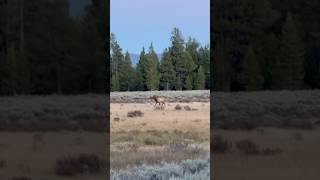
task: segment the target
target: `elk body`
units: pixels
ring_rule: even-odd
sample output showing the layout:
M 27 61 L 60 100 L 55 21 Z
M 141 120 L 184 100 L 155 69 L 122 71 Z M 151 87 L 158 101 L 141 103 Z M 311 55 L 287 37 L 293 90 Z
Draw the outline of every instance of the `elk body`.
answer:
M 161 107 L 161 109 L 164 105 L 165 107 L 165 99 L 162 97 L 160 97 L 155 95 L 149 98 L 152 99 L 155 101 L 155 105 L 154 105 L 155 107 L 158 103 Z

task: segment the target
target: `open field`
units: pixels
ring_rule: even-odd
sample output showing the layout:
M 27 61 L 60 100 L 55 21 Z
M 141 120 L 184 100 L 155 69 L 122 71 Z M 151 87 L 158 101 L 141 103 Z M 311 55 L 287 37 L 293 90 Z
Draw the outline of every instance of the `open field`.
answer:
M 320 175 L 319 169 L 320 163 L 319 161 L 320 157 L 320 133 L 319 129 L 315 130 L 290 130 L 267 128 L 262 130 L 249 132 L 243 131 L 219 130 L 215 130 L 215 135 L 219 135 L 232 144 L 229 152 L 212 154 L 214 171 L 213 173 L 216 179 L 231 180 L 237 179 L 254 180 L 268 180 L 272 179 L 279 180 L 300 180 L 302 179 L 315 180 L 319 179 Z M 279 149 L 283 152 L 271 155 L 261 154 L 251 154 L 245 155 L 237 148 L 236 143 L 241 140 L 249 140 L 256 144 L 259 148 Z
M 153 103 L 149 101 L 149 92 L 145 92 L 143 98 L 139 98 L 136 103 L 132 102 L 137 98 L 137 94 L 141 95 L 140 93 L 134 92 L 131 97 L 131 92 L 122 93 L 122 96 L 111 94 L 110 116 L 111 138 L 111 154 L 110 158 L 112 170 L 124 170 L 133 171 L 134 167 L 139 167 L 144 164 L 149 165 L 149 169 L 162 164 L 160 163 L 175 163 L 179 164 L 185 160 L 190 159 L 203 159 L 209 154 L 210 148 L 209 142 L 210 132 L 210 114 L 209 91 L 188 91 L 184 92 L 168 92 L 169 101 L 166 105 L 165 109 L 161 109 L 155 108 Z M 136 111 L 141 112 L 135 117 L 128 117 L 128 112 Z M 194 93 L 199 94 L 194 96 L 191 102 L 188 97 Z M 167 99 L 166 92 L 161 92 L 163 97 L 164 95 Z M 152 92 L 151 94 L 159 94 L 159 92 Z M 178 105 L 182 108 L 177 108 Z M 210 165 L 206 164 L 207 168 Z
M 120 118 L 119 121 L 111 124 L 111 132 L 126 131 L 140 130 L 141 131 L 153 130 L 164 131 L 172 131 L 176 130 L 190 132 L 205 132 L 209 133 L 210 127 L 209 119 L 210 115 L 210 103 L 189 102 L 191 103 L 167 103 L 167 107 L 163 110 L 155 110 L 152 104 L 147 103 L 145 104 L 135 104 L 131 103 L 121 104 L 111 104 L 111 108 L 110 112 L 111 120 L 115 121 L 114 118 Z M 144 113 L 143 117 L 131 118 L 127 117 L 127 113 L 135 110 L 139 110 Z M 183 107 L 188 106 L 195 110 L 186 111 Z M 182 108 L 182 110 L 175 110 L 175 107 L 179 104 Z
M 102 95 L 89 94 L 87 95 L 65 96 L 56 95 L 46 96 L 28 96 L 0 97 L 0 179 L 17 180 L 21 179 L 28 180 L 45 180 L 100 179 L 106 179 L 105 165 L 107 157 L 107 135 L 106 131 L 107 123 L 106 109 L 108 108 L 106 96 Z
M 320 91 L 276 91 L 274 92 L 226 93 L 213 93 L 213 100 L 212 115 L 214 127 L 211 132 L 211 147 L 213 151 L 211 155 L 214 170 L 212 174 L 217 180 L 221 179 L 226 180 L 240 179 L 251 180 L 267 180 L 271 179 L 280 180 L 299 180 L 303 179 L 314 180 L 319 179 L 320 175 L 319 169 L 320 135 L 319 121 L 320 117 Z
M 0 175 L 1 179 L 6 179 L 10 180 L 14 177 L 18 177 L 25 176 L 30 178 L 30 180 L 68 180 L 79 179 L 83 180 L 88 179 L 106 179 L 104 170 L 99 173 L 85 175 L 67 176 L 63 176 L 57 175 L 55 171 L 56 161 L 59 159 L 70 156 L 76 156 L 83 153 L 95 155 L 101 159 L 105 160 L 107 147 L 106 143 L 106 134 L 102 133 L 86 132 L 61 132 L 57 133 L 53 132 L 48 132 L 44 133 L 38 132 L 0 132 L 0 160 L 6 163 L 4 166 L 0 168 Z M 66 169 L 68 172 L 70 169 Z

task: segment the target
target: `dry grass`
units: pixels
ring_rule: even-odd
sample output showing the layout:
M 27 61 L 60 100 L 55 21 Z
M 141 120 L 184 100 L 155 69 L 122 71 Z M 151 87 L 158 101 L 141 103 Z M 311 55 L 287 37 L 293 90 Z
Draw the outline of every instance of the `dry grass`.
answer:
M 215 169 L 214 174 L 217 179 L 222 179 L 226 180 L 239 179 L 254 180 L 258 179 L 262 180 L 277 179 L 299 180 L 304 179 L 313 180 L 317 180 L 320 175 L 319 169 L 320 133 L 319 129 L 309 130 L 277 129 L 273 128 L 266 128 L 263 133 L 257 130 L 249 132 L 247 131 L 215 130 L 214 129 L 213 134 L 222 136 L 230 142 L 236 143 L 244 140 L 248 140 L 256 147 L 250 148 L 250 153 L 254 151 L 257 152 L 254 156 L 248 156 L 244 154 L 236 147 L 227 153 L 212 155 Z M 244 147 L 244 151 L 248 150 L 248 147 Z M 299 137 L 297 141 L 297 133 Z
M 313 91 L 287 91 L 223 93 L 219 92 L 211 94 L 213 105 L 211 109 L 214 121 L 212 122 L 215 128 L 212 130 L 211 137 L 220 136 L 233 145 L 229 150 L 224 153 L 216 153 L 212 154 L 214 165 L 214 173 L 215 179 L 231 180 L 236 179 L 257 180 L 255 179 L 264 180 L 276 179 L 287 180 L 299 180 L 303 179 L 316 180 L 320 177 L 319 167 L 320 151 L 320 134 L 318 120 L 320 116 L 320 90 Z M 215 144 L 224 150 L 224 141 L 220 141 L 220 144 Z
M 209 150 L 210 112 L 210 104 L 207 102 L 191 102 L 187 103 L 177 102 L 166 103 L 165 109 L 156 108 L 150 103 L 111 103 L 110 110 L 111 114 L 111 118 L 117 118 L 122 119 L 119 121 L 114 121 L 110 122 L 111 130 L 111 168 L 115 170 L 128 168 L 145 164 L 155 165 L 164 162 L 179 162 L 186 159 L 195 159 L 200 158 L 208 154 Z M 122 120 L 127 118 L 127 113 L 136 111 L 142 112 L 144 116 L 136 116 L 127 120 Z M 179 103 L 181 110 L 177 112 L 176 107 Z M 192 112 L 192 108 L 198 110 Z
M 117 122 L 114 121 L 110 122 L 111 132 L 127 131 L 126 132 L 137 130 L 142 131 L 152 130 L 163 131 L 172 131 L 176 130 L 190 132 L 206 132 L 208 136 L 210 129 L 210 103 L 190 102 L 192 103 L 168 103 L 166 108 L 164 110 L 160 110 L 154 111 L 154 106 L 148 103 L 141 104 L 129 103 L 122 104 L 115 103 L 111 103 L 110 109 L 111 115 L 111 119 L 118 118 L 123 119 L 127 119 L 127 112 L 138 110 L 144 113 L 143 117 L 139 117 Z M 187 106 L 198 109 L 197 111 L 184 111 L 186 110 L 176 111 L 174 107 L 178 104 L 182 106 Z M 202 120 L 195 123 L 194 120 Z M 206 106 L 202 106 L 203 103 Z
M 0 148 L 0 153 L 3 158 L 5 158 L 6 166 L 0 169 L 0 175 L 1 179 L 12 179 L 14 176 L 17 179 L 23 177 L 28 177 L 33 180 L 39 180 L 43 179 L 52 180 L 78 179 L 83 180 L 88 179 L 105 179 L 105 175 L 103 174 L 84 175 L 68 178 L 56 175 L 54 171 L 56 160 L 66 156 L 87 153 L 91 153 L 96 155 L 102 159 L 105 159 L 107 155 L 105 150 L 107 149 L 106 140 L 106 133 L 74 132 L 62 132 L 56 133 L 52 132 L 42 133 L 20 132 L 0 132 L 0 142 L 2 145 Z M 45 144 L 42 148 L 35 151 L 34 148 L 34 137 L 38 136 L 40 133 Z M 81 139 L 82 143 L 79 143 L 79 139 Z

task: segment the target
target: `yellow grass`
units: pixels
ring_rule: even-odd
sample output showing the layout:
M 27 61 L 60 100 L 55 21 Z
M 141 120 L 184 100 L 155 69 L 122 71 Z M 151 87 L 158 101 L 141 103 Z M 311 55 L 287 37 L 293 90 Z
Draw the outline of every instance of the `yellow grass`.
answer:
M 147 103 L 143 104 L 127 103 L 120 104 L 116 103 L 111 103 L 110 109 L 111 115 L 111 132 L 126 131 L 138 130 L 140 131 L 155 130 L 168 131 L 172 131 L 177 130 L 185 132 L 199 132 L 209 134 L 210 130 L 210 103 L 192 102 L 190 103 L 167 103 L 165 110 L 155 110 L 153 104 Z M 144 117 L 139 117 L 131 118 L 127 117 L 127 112 L 135 110 L 139 110 L 144 113 Z M 188 111 L 184 110 L 183 106 L 189 106 L 189 107 L 197 110 L 192 111 Z M 182 106 L 182 110 L 175 110 L 175 106 L 178 104 Z M 120 118 L 120 121 L 113 121 L 116 117 Z
M 110 157 L 112 169 L 122 169 L 127 167 L 138 166 L 143 163 L 150 164 L 156 164 L 164 161 L 167 162 L 178 162 L 187 159 L 196 159 L 209 153 L 210 147 L 209 141 L 210 133 L 210 102 L 189 102 L 191 103 L 167 103 L 164 110 L 155 109 L 154 104 L 148 103 L 111 103 L 110 107 L 111 147 L 111 155 Z M 194 151 L 191 149 L 182 149 L 176 152 L 171 152 L 166 150 L 171 142 L 182 142 L 187 141 L 192 145 L 196 145 L 199 149 L 199 151 Z M 137 110 L 145 113 L 140 117 L 127 117 L 128 112 Z M 176 111 L 175 106 L 178 104 L 183 108 Z M 185 105 L 194 110 L 188 111 L 184 109 Z M 139 148 L 132 150 L 132 145 Z

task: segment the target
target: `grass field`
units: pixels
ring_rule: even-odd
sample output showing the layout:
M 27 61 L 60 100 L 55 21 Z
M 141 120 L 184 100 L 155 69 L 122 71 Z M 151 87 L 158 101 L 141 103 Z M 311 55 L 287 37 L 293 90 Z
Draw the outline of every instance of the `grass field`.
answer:
M 319 167 L 320 151 L 320 91 L 287 91 L 265 92 L 235 93 L 211 93 L 212 104 L 209 103 L 210 91 L 158 92 L 135 92 L 111 93 L 110 116 L 110 122 L 105 112 L 108 104 L 106 96 L 93 94 L 78 96 L 32 96 L 0 97 L 0 177 L 4 179 L 17 180 L 25 176 L 31 180 L 106 179 L 104 172 L 103 165 L 108 155 L 106 154 L 107 144 L 105 130 L 109 122 L 111 133 L 110 159 L 114 177 L 126 177 L 125 174 L 134 175 L 138 178 L 143 175 L 150 175 L 150 171 L 160 173 L 172 174 L 188 171 L 193 172 L 193 168 L 199 169 L 198 174 L 188 174 L 191 179 L 204 174 L 204 180 L 208 177 L 209 172 L 207 160 L 210 148 L 214 150 L 212 155 L 214 171 L 210 174 L 218 180 L 241 179 L 249 180 L 264 179 L 298 180 L 300 179 L 317 180 L 320 175 Z M 164 110 L 155 108 L 148 98 L 150 94 L 159 94 L 168 97 L 168 102 Z M 102 167 L 98 171 L 86 169 L 80 162 L 86 162 L 92 165 Z M 214 126 L 210 134 L 210 123 Z M 66 176 L 70 172 L 75 174 Z M 210 110 L 212 115 L 210 120 Z
M 107 121 L 106 111 L 107 105 L 107 101 L 106 96 L 90 94 L 89 95 L 67 96 L 51 95 L 53 96 L 26 96 L 4 97 L 0 97 L 0 179 L 17 180 L 45 180 L 100 179 L 106 179 L 106 172 L 105 165 L 107 158 L 107 140 L 108 134 L 106 133 Z
M 191 159 L 199 159 L 204 158 L 209 154 L 210 148 L 210 114 L 209 91 L 188 91 L 184 92 L 161 92 L 161 95 L 165 96 L 169 101 L 164 109 L 155 108 L 153 103 L 148 100 L 148 95 L 143 95 L 136 92 L 131 95 L 129 91 L 121 96 L 111 94 L 110 117 L 111 115 L 111 153 L 110 157 L 112 170 L 129 170 L 147 163 L 150 167 L 166 163 L 179 163 L 184 160 Z M 136 117 L 128 117 L 128 113 L 136 111 L 139 112 Z M 194 92 L 194 98 L 191 99 L 187 97 L 192 96 Z M 115 97 L 126 97 L 121 99 Z M 137 98 L 137 93 L 141 97 Z M 132 101 L 137 100 L 137 104 Z M 155 94 L 160 92 L 151 92 Z
M 23 176 L 28 177 L 33 180 L 41 180 L 45 179 L 49 180 L 84 179 L 105 179 L 105 172 L 83 175 L 82 174 L 75 176 L 60 176 L 55 173 L 55 167 L 57 159 L 58 159 L 70 156 L 76 156 L 83 153 L 95 154 L 101 159 L 105 159 L 107 154 L 105 150 L 107 149 L 105 142 L 106 136 L 104 133 L 84 132 L 66 132 L 62 133 L 48 132 L 43 133 L 39 132 L 1 132 L 0 135 L 0 160 L 6 162 L 4 166 L 0 168 L 0 175 L 1 179 L 6 179 L 10 180 L 14 177 L 21 177 Z M 43 143 L 39 141 L 38 137 L 42 137 Z
M 320 91 L 276 91 L 274 92 L 229 93 L 216 93 L 212 94 L 213 98 L 212 114 L 213 124 L 215 127 L 211 132 L 211 147 L 213 150 L 211 157 L 214 163 L 212 176 L 219 180 L 232 180 L 236 179 L 251 180 L 267 180 L 271 179 L 280 180 L 299 180 L 303 179 L 314 180 L 319 179 L 320 175 L 319 169 L 320 149 L 320 130 L 319 126 L 320 112 Z

